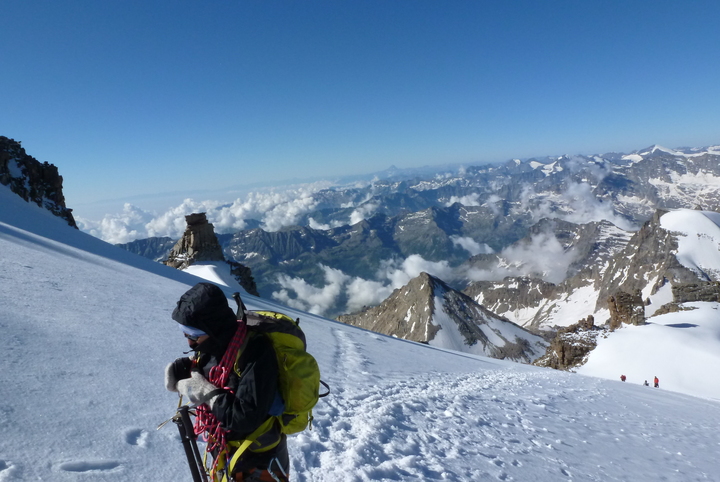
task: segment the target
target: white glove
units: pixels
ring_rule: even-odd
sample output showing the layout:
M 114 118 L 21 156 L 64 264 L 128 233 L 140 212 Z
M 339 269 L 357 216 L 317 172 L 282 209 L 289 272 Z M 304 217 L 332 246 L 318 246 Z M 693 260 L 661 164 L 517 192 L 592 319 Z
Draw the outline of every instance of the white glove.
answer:
M 177 381 L 175 377 L 174 363 L 172 362 L 167 365 L 165 372 L 165 386 L 168 391 L 174 392 L 178 392 L 177 385 Z
M 182 396 L 187 398 L 193 405 L 208 404 L 212 409 L 212 403 L 216 397 L 220 395 L 223 391 L 211 383 L 198 372 L 192 372 L 191 377 L 177 381 L 176 386 L 177 390 Z

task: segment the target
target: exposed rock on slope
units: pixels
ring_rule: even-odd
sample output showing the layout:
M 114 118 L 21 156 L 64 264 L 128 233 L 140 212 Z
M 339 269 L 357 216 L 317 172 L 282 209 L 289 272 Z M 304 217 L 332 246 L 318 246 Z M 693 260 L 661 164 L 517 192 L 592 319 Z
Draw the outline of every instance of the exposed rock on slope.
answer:
M 539 279 L 527 277 L 507 277 L 500 281 L 479 281 L 471 283 L 463 292 L 480 304 L 486 306 L 494 312 L 509 319 L 522 326 L 533 326 L 536 315 L 542 306 L 546 304 L 547 300 L 554 298 L 557 290 L 557 285 Z
M 41 207 L 66 220 L 70 226 L 77 228 L 71 209 L 66 208 L 62 187 L 63 178 L 59 174 L 57 167 L 46 162 L 42 163 L 26 154 L 20 143 L 0 135 L 0 183 L 7 186 L 26 201 L 34 203 Z
M 645 324 L 644 304 L 639 289 L 631 294 L 620 291 L 609 297 L 607 302 L 610 314 L 609 328 L 612 330 L 619 328 L 624 324 L 641 325 Z
M 618 292 L 633 293 L 639 290 L 645 296 L 651 295 L 668 282 L 672 284 L 693 282 L 698 280 L 698 276 L 680 263 L 674 254 L 677 250 L 677 241 L 674 235 L 660 226 L 660 218 L 668 211 L 658 210 L 649 221 L 644 224 L 641 229 L 632 236 L 625 248 L 614 257 L 608 265 L 605 276 L 600 285 L 596 309 L 605 308 L 612 294 Z
M 339 316 L 339 321 L 381 333 L 444 348 L 524 362 L 530 362 L 539 356 L 544 350 L 546 343 L 543 339 L 490 312 L 462 293 L 454 290 L 440 280 L 424 272 L 402 288 L 398 289 L 380 305 L 357 314 Z
M 508 277 L 501 281 L 474 282 L 463 291 L 476 301 L 496 313 L 528 328 L 549 328 L 553 326 L 567 326 L 575 320 L 592 314 L 601 323 L 610 322 L 614 329 L 625 323 L 643 324 L 645 316 L 650 316 L 665 303 L 680 303 L 698 298 L 711 299 L 715 296 L 712 282 L 720 281 L 720 272 L 715 272 L 713 259 L 680 262 L 692 255 L 678 253 L 678 240 L 684 236 L 682 224 L 677 230 L 663 228 L 661 221 L 669 212 L 659 209 L 652 218 L 633 234 L 619 230 L 608 223 L 578 226 L 575 238 L 567 234 L 569 226 L 560 224 L 561 231 L 557 236 L 565 251 L 575 249 L 576 259 L 568 268 L 568 273 L 575 273 L 557 285 L 529 277 Z M 718 244 L 713 244 L 713 234 L 695 232 L 690 238 L 705 241 L 709 246 L 708 251 L 718 253 Z M 715 214 L 686 210 L 687 214 L 707 220 L 710 231 L 719 229 L 706 217 Z M 582 233 L 592 233 L 587 239 L 596 241 L 588 243 Z M 495 255 L 505 267 L 509 264 Z M 515 244 L 529 243 L 527 239 Z M 583 250 L 576 246 L 587 246 Z
M 533 365 L 563 370 L 568 370 L 583 365 L 590 353 L 597 345 L 597 336 L 607 336 L 607 330 L 594 326 L 594 317 L 590 316 L 574 324 L 560 329 L 550 344 L 545 355 L 535 361 Z
M 679 284 L 672 286 L 673 299 L 675 303 L 696 302 L 720 302 L 720 281 L 708 281 L 702 282 L 700 281 L 695 283 Z
M 182 237 L 171 250 L 165 264 L 174 268 L 182 270 L 187 268 L 197 262 L 211 262 L 215 261 L 230 264 L 231 273 L 248 293 L 258 295 L 257 288 L 250 269 L 238 263 L 226 261 L 221 247 L 212 224 L 207 221 L 206 213 L 194 213 L 186 216 L 187 227 Z

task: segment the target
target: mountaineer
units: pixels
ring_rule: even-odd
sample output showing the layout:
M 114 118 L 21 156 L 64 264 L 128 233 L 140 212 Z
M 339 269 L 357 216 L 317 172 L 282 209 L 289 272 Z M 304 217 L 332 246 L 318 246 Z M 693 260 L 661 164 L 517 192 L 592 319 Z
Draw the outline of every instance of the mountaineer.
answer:
M 167 390 L 177 392 L 196 406 L 195 433 L 207 436 L 207 451 L 212 454 L 214 461 L 210 473 L 213 481 L 272 481 L 283 482 L 289 480 L 289 462 L 286 435 L 281 424 L 275 419 L 283 413 L 284 405 L 279 388 L 279 370 L 275 350 L 269 337 L 248 330 L 245 316 L 240 321 L 228 305 L 226 296 L 220 288 L 212 284 L 203 282 L 196 285 L 182 295 L 172 315 L 183 331 L 195 356 L 179 358 L 166 367 L 165 384 Z

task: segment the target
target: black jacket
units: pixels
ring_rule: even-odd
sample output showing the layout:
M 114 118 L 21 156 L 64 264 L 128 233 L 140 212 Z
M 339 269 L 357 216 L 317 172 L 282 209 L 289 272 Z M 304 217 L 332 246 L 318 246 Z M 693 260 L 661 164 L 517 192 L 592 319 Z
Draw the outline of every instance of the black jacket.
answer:
M 249 435 L 268 418 L 270 409 L 278 393 L 278 367 L 275 352 L 269 339 L 261 334 L 248 333 L 249 340 L 236 365 L 238 373 L 234 370 L 228 379 L 227 390 L 213 401 L 212 411 L 224 429 L 229 430 L 228 440 L 242 440 Z M 218 363 L 216 356 L 203 354 L 201 345 L 198 352 L 198 367 L 207 379 L 211 368 Z

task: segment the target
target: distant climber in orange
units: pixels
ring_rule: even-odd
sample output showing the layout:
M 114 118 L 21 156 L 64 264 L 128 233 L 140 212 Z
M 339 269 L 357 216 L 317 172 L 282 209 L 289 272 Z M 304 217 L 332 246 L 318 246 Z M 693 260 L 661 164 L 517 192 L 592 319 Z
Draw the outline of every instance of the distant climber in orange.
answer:
M 655 388 L 659 388 L 659 380 L 657 376 L 655 376 L 654 379 L 654 386 Z

